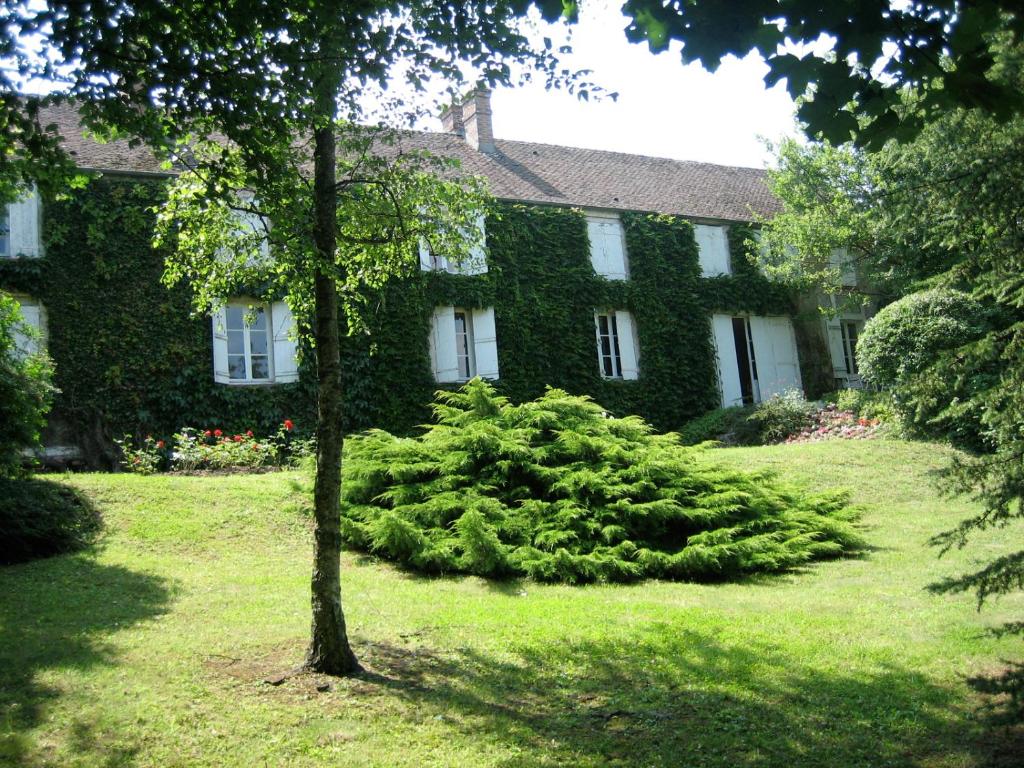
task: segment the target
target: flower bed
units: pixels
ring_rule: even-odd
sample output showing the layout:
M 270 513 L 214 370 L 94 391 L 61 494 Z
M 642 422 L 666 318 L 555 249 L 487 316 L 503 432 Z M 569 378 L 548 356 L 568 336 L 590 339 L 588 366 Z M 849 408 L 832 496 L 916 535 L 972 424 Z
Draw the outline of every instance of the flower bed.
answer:
M 838 409 L 834 404 L 829 404 L 811 414 L 812 424 L 797 432 L 788 436 L 784 442 L 789 443 L 815 442 L 830 439 L 871 439 L 878 435 L 881 425 L 880 420 L 858 417 L 852 412 Z
M 117 443 L 122 449 L 122 466 L 128 471 L 143 474 L 165 471 L 183 472 L 236 471 L 260 471 L 292 464 L 313 453 L 313 440 L 294 437 L 292 420 L 285 420 L 274 435 L 258 439 L 251 430 L 241 433 L 229 434 L 218 428 L 201 430 L 185 427 L 168 439 L 156 439 L 151 434 L 140 440 L 134 440 L 129 434 Z

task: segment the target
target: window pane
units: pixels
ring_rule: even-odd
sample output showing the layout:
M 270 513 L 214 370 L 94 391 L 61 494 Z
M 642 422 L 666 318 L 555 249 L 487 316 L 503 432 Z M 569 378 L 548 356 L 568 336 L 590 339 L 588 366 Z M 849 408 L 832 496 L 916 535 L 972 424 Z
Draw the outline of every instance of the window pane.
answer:
M 231 355 L 240 355 L 244 354 L 244 336 L 242 330 L 231 330 L 227 332 L 228 346 L 228 353 Z
M 250 327 L 254 330 L 266 330 L 266 319 L 264 310 L 261 308 L 256 310 L 256 314 Z
M 263 355 L 267 354 L 268 346 L 268 337 L 265 329 L 259 329 L 253 328 L 250 332 L 250 350 L 252 355 Z
M 228 355 L 229 375 L 231 379 L 239 380 L 243 380 L 247 378 L 246 371 L 245 355 Z
M 237 306 L 228 306 L 226 309 L 226 325 L 228 330 L 241 330 L 244 326 L 244 309 Z
M 609 332 L 608 323 L 608 317 L 605 315 L 598 315 L 598 321 L 599 331 L 602 336 L 607 336 Z
M 254 355 L 251 360 L 253 372 L 251 377 L 255 380 L 262 380 L 269 379 L 269 357 L 262 355 L 258 356 Z
M 0 205 L 0 255 L 8 255 L 10 251 L 9 228 L 9 215 L 7 207 Z

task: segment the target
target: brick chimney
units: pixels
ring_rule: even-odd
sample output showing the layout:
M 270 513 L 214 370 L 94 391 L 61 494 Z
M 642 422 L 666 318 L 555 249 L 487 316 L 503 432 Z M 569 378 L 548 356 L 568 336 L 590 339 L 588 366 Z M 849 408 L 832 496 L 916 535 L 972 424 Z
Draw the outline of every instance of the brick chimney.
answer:
M 480 151 L 489 153 L 495 151 L 490 100 L 491 91 L 484 86 L 478 86 L 465 97 L 461 107 L 465 138 L 468 143 Z
M 452 104 L 443 108 L 440 117 L 444 131 L 450 133 L 465 137 L 465 128 L 463 118 L 463 109 L 461 104 L 452 102 Z

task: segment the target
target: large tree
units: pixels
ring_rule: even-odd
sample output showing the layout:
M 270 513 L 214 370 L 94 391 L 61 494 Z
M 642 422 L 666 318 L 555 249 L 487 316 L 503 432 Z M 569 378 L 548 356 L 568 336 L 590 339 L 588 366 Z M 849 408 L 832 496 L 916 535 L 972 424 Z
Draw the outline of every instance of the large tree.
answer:
M 185 0 L 173 3 L 104 0 L 90 3 L 54 2 L 6 11 L 6 35 L 26 41 L 34 31 L 52 55 L 20 57 L 21 73 L 51 79 L 64 96 L 78 100 L 87 124 L 108 134 L 131 134 L 190 170 L 177 192 L 178 210 L 196 216 L 180 235 L 187 239 L 230 208 L 269 218 L 277 265 L 260 271 L 261 260 L 244 258 L 245 247 L 205 252 L 204 262 L 183 255 L 170 265 L 169 277 L 191 279 L 201 306 L 210 306 L 232 279 L 269 277 L 295 308 L 311 307 L 318 388 L 317 463 L 314 492 L 315 528 L 312 638 L 306 661 L 308 668 L 336 675 L 359 669 L 347 637 L 340 596 L 338 519 L 342 456 L 339 306 L 356 307 L 359 287 L 401 271 L 421 228 L 413 223 L 415 209 L 436 199 L 456 209 L 442 229 L 458 232 L 477 190 L 461 195 L 439 182 L 440 196 L 429 191 L 424 163 L 395 162 L 398 134 L 382 132 L 369 139 L 357 124 L 365 115 L 365 92 L 375 90 L 392 126 L 413 121 L 423 108 L 412 95 L 386 96 L 398 82 L 411 94 L 422 91 L 428 79 L 441 77 L 457 88 L 468 76 L 490 83 L 513 81 L 518 71 L 540 74 L 548 85 L 578 86 L 573 74 L 559 67 L 550 46 L 534 47 L 521 22 L 535 5 L 525 0 L 357 0 L 347 3 L 267 0 Z M 551 20 L 563 14 L 562 4 L 545 0 L 540 12 Z M 451 237 L 450 245 L 464 248 L 469 238 Z M 201 195 L 213 201 L 209 206 L 193 205 Z M 374 161 L 382 153 L 393 160 Z
M 784 204 L 784 211 L 765 226 L 764 266 L 776 277 L 841 293 L 841 279 L 829 260 L 834 248 L 846 248 L 853 256 L 859 275 L 891 298 L 904 297 L 868 324 L 857 350 L 875 360 L 891 359 L 897 375 L 875 375 L 877 384 L 888 386 L 904 416 L 926 435 L 942 437 L 965 450 L 946 472 L 947 489 L 980 499 L 982 510 L 935 540 L 943 548 L 964 546 L 973 532 L 1002 527 L 1010 541 L 1024 523 L 1024 319 L 1024 219 L 1021 215 L 1021 191 L 1024 187 L 1024 116 L 1002 122 L 976 110 L 962 109 L 930 122 L 909 144 L 890 143 L 876 153 L 819 143 L 783 145 L 769 182 Z M 935 586 L 938 591 L 974 591 L 980 603 L 994 596 L 1024 588 L 1024 552 L 1017 549 L 973 571 Z M 1015 693 L 1019 716 L 1024 716 L 1024 669 L 1011 669 L 997 687 Z M 1019 622 L 1006 629 L 1024 631 Z M 882 370 L 873 363 L 864 371 Z
M 755 49 L 768 61 L 767 84 L 784 81 L 792 98 L 800 98 L 799 116 L 810 133 L 840 144 L 854 136 L 859 144 L 879 148 L 890 138 L 910 139 L 932 120 L 957 107 L 978 108 L 1002 120 L 1024 111 L 1024 95 L 1004 70 L 1019 63 L 1019 54 L 1009 60 L 999 54 L 1008 45 L 1015 48 L 1024 38 L 1024 17 L 1019 0 L 923 0 L 912 2 L 846 0 L 824 3 L 813 0 L 739 0 L 725 5 L 707 0 L 626 0 L 623 10 L 632 19 L 626 33 L 632 41 L 646 41 L 653 51 L 667 50 L 673 41 L 682 43 L 683 61 L 699 61 L 714 72 L 726 55 L 743 56 Z

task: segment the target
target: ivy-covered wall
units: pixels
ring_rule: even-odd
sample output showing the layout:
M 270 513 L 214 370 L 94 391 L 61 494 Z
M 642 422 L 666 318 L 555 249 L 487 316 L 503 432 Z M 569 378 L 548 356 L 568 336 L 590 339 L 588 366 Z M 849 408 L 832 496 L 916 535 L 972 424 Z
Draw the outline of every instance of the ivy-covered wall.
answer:
M 343 349 L 348 431 L 374 426 L 405 432 L 426 421 L 434 389 L 427 340 L 434 306 L 495 307 L 502 390 L 515 400 L 534 397 L 548 385 L 591 395 L 615 414 L 638 413 L 664 430 L 718 405 L 714 355 L 709 332 L 710 312 L 793 313 L 791 297 L 759 276 L 745 257 L 746 228 L 730 227 L 734 275 L 701 278 L 692 226 L 680 218 L 630 213 L 622 215 L 631 275 L 629 281 L 607 281 L 591 269 L 585 219 L 580 211 L 566 208 L 502 204 L 486 224 L 490 272 L 473 277 L 430 272 L 395 282 L 373 298 L 369 334 L 347 338 Z M 60 391 L 53 415 L 93 457 L 111 459 L 111 439 L 125 433 L 167 435 L 184 425 L 270 431 L 286 417 L 307 428 L 315 418 L 315 394 L 307 360 L 300 383 L 262 387 L 228 387 L 213 382 L 210 319 L 191 316 L 187 288 L 168 289 L 160 282 L 163 254 L 152 248 L 153 210 L 164 197 L 164 181 L 107 176 L 44 206 L 44 258 L 0 263 L 0 287 L 38 297 L 48 312 L 49 346 Z M 599 376 L 593 316 L 595 308 L 631 310 L 639 335 L 640 379 L 633 382 L 604 380 Z

